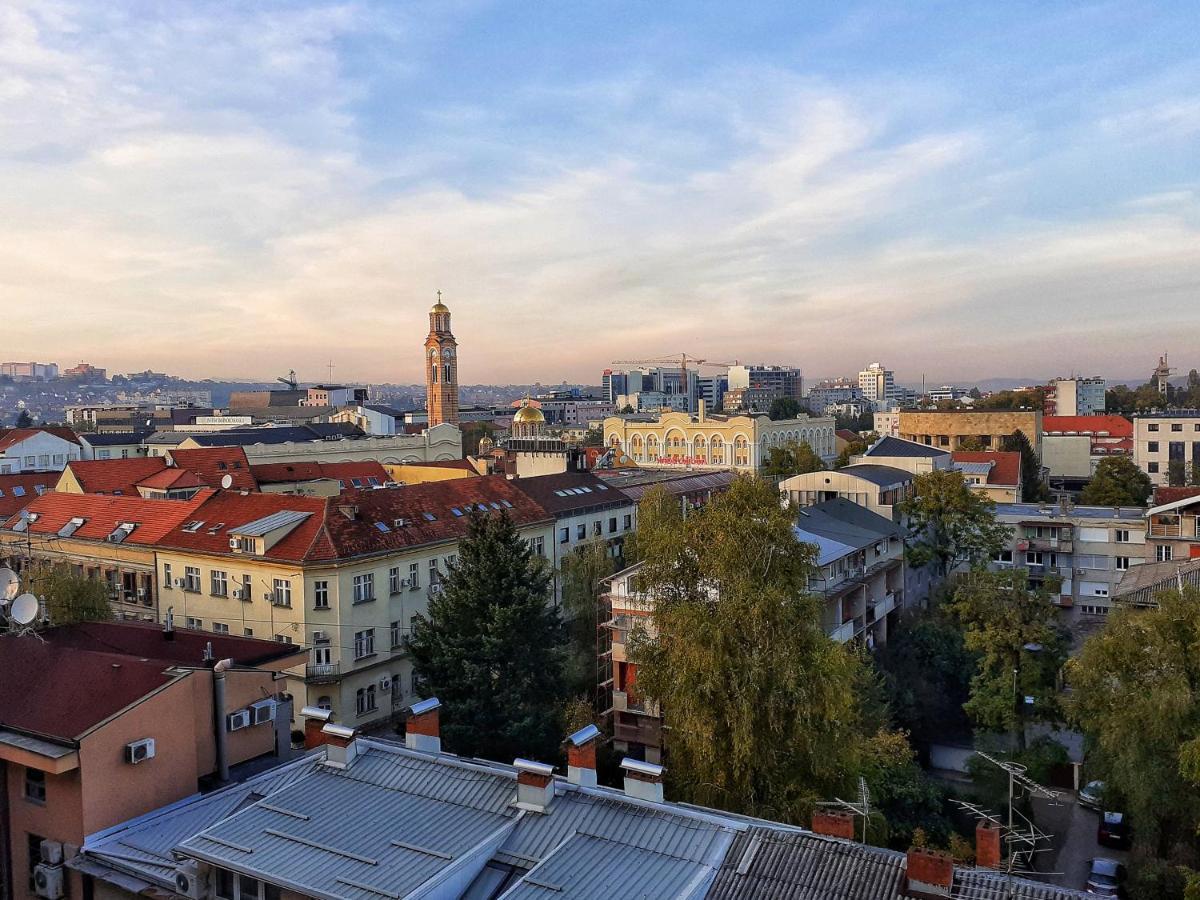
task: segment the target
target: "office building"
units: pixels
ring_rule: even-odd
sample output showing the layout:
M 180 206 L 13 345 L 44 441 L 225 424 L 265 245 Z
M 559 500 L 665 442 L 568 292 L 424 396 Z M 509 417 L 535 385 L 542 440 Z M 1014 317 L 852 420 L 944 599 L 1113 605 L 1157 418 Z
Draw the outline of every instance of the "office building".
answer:
M 1188 410 L 1135 416 L 1134 421 L 1134 462 L 1148 475 L 1155 486 L 1181 486 L 1194 483 L 1200 470 L 1200 411 Z
M 858 385 L 863 397 L 872 403 L 878 409 L 887 409 L 887 404 L 895 399 L 894 371 L 884 368 L 880 362 L 873 362 L 866 369 L 859 372 L 858 377 Z
M 1106 408 L 1106 381 L 1101 376 L 1086 377 L 1057 378 L 1052 381 L 1046 394 L 1044 411 L 1047 416 L 1089 416 L 1103 414 Z

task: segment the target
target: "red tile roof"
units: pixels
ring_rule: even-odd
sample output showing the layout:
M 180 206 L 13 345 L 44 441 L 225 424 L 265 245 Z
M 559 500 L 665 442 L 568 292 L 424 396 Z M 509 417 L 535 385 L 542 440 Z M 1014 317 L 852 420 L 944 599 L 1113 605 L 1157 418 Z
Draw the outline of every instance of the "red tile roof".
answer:
M 952 452 L 951 457 L 954 462 L 990 462 L 994 464 L 990 470 L 987 483 L 991 485 L 1019 485 L 1021 480 L 1021 456 L 1020 452 L 998 451 L 961 451 L 957 450 Z
M 71 535 L 72 539 L 104 540 L 122 523 L 133 523 L 137 526 L 122 543 L 152 546 L 177 525 L 194 517 L 195 509 L 214 493 L 206 489 L 188 501 L 144 499 L 136 495 L 131 497 L 92 494 L 47 493 L 29 503 L 27 509 L 38 517 L 28 525 L 30 534 L 56 534 L 74 518 L 84 518 L 84 523 Z M 3 527 L 10 529 L 21 519 L 18 515 L 10 516 Z
M 57 627 L 40 632 L 43 639 L 56 646 L 88 651 L 114 652 L 173 665 L 198 667 L 203 665 L 206 646 L 211 645 L 214 659 L 232 658 L 238 666 L 257 666 L 304 652 L 304 648 L 268 640 L 187 629 L 176 626 L 173 639 L 167 640 L 162 625 L 138 622 L 100 622 L 87 622 Z
M 1133 426 L 1131 421 L 1119 415 L 1110 414 L 1087 416 L 1061 416 L 1049 415 L 1043 416 L 1042 429 L 1044 434 L 1059 434 L 1073 432 L 1079 434 L 1096 434 L 1101 431 L 1112 437 L 1133 437 Z
M 848 442 L 859 442 L 863 439 L 858 433 L 848 429 L 840 428 L 835 431 L 836 436 Z
M 380 485 L 391 480 L 383 466 L 376 461 L 352 461 L 335 463 L 307 462 L 258 464 L 251 465 L 251 472 L 259 484 L 280 484 L 311 481 L 326 479 L 344 481 L 349 488 L 351 479 L 357 478 L 364 482 L 370 478 L 375 478 Z
M 40 473 L 26 473 L 11 475 L 0 475 L 0 522 L 8 518 L 27 506 L 31 501 L 45 491 L 53 491 L 59 476 L 57 472 L 44 472 Z
M 1151 505 L 1157 507 L 1193 497 L 1200 496 L 1200 487 L 1178 487 L 1162 486 L 1155 488 Z
M 170 456 L 175 466 L 194 472 L 208 485 L 215 488 L 220 486 L 225 474 L 232 478 L 231 489 L 257 491 L 257 484 L 244 450 L 241 446 L 220 446 L 189 449 L 170 449 Z
M 309 513 L 308 518 L 298 524 L 284 537 L 272 546 L 261 558 L 300 562 L 311 558 L 314 543 L 322 530 L 326 507 L 325 499 L 279 494 L 232 491 L 218 491 L 209 494 L 205 502 L 184 520 L 179 521 L 158 542 L 158 546 L 221 555 L 232 555 L 229 545 L 230 535 L 238 528 L 279 512 L 296 511 Z M 188 521 L 198 521 L 204 524 L 194 531 L 182 530 Z
M 41 428 L 18 428 L 0 429 L 0 452 L 42 432 L 50 434 L 77 445 L 81 444 L 78 434 L 71 429 L 59 426 L 50 426 Z
M 137 487 L 154 490 L 178 490 L 196 487 L 211 486 L 195 472 L 174 468 L 165 468 L 138 482 Z
M 137 496 L 136 486 L 142 480 L 164 469 L 167 463 L 163 457 L 131 457 L 118 459 L 100 460 L 72 461 L 67 467 L 75 477 L 84 493 L 93 494 L 122 494 L 128 496 Z

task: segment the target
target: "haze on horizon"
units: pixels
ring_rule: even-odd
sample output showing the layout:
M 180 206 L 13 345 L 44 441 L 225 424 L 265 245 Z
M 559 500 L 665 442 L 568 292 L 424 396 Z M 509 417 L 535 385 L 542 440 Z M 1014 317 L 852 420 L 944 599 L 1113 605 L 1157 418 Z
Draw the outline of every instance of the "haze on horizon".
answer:
M 156 369 L 187 376 L 323 377 L 332 357 L 337 380 L 418 382 L 427 311 L 440 288 L 453 312 L 464 383 L 593 382 L 609 361 L 686 351 L 713 359 L 800 364 L 810 374 L 849 374 L 879 358 L 904 381 L 974 380 L 1002 374 L 1145 373 L 1164 349 L 1186 370 L 1200 321 L 1200 60 L 1194 52 L 1200 9 L 1195 3 L 742 3 L 616 4 L 118 4 L 11 0 L 0 9 L 0 270 L 4 358 Z

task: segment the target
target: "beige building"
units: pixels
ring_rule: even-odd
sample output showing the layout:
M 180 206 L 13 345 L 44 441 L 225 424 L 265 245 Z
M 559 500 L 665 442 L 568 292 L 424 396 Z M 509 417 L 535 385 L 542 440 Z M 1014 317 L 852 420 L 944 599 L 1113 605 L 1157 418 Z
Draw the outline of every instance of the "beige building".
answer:
M 1038 410 L 944 411 L 902 410 L 898 413 L 899 419 L 897 437 L 948 450 L 960 450 L 965 442 L 976 438 L 985 449 L 1000 450 L 1004 439 L 1019 430 L 1023 432 L 1040 458 L 1042 434 L 1042 413 Z
M 606 446 L 619 449 L 630 457 L 638 466 L 650 468 L 730 468 L 753 473 L 763 466 L 772 447 L 781 447 L 794 443 L 808 443 L 827 463 L 836 457 L 834 419 L 828 416 L 773 421 L 764 415 L 708 415 L 702 402 L 698 413 L 666 412 L 654 420 L 613 417 L 604 420 L 604 441 Z
M 1150 478 L 1155 486 L 1181 486 L 1192 484 L 1196 472 L 1200 472 L 1200 413 L 1176 411 L 1162 414 L 1136 416 L 1134 420 L 1134 461 Z
M 798 475 L 782 480 L 779 484 L 780 492 L 792 506 L 807 507 L 835 499 L 842 498 L 892 521 L 898 521 L 896 505 L 912 496 L 914 491 L 914 476 L 911 472 L 885 465 L 859 464 L 836 470 L 826 470 Z

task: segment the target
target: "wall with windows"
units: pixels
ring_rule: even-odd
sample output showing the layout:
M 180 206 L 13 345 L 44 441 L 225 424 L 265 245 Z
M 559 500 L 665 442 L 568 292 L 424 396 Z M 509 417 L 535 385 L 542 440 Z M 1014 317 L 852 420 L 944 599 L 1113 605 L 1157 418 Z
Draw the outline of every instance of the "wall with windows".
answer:
M 82 447 L 46 431 L 32 431 L 30 436 L 0 452 L 0 475 L 42 471 L 62 471 L 68 462 L 82 458 Z
M 1193 484 L 1193 479 L 1200 470 L 1200 412 L 1180 413 L 1157 416 L 1139 416 L 1134 419 L 1134 461 L 1150 478 L 1154 485 L 1183 486 Z

